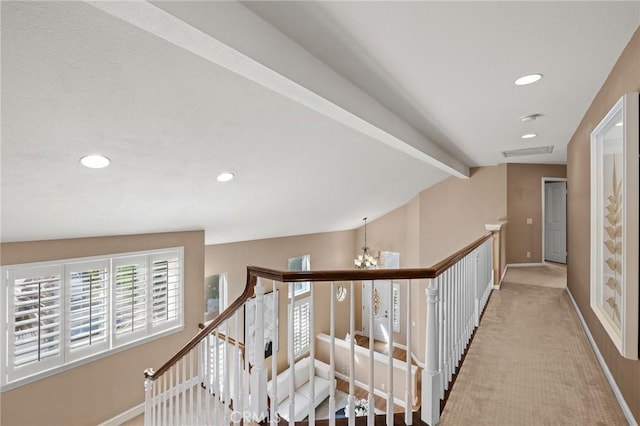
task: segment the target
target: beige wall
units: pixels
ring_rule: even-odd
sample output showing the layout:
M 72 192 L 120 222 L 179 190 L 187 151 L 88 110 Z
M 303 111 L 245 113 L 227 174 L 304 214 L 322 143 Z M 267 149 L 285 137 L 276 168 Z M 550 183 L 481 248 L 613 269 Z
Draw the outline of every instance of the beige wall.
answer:
M 229 302 L 233 302 L 242 292 L 245 286 L 247 265 L 252 265 L 287 271 L 288 258 L 307 254 L 311 255 L 311 269 L 316 270 L 341 269 L 352 269 L 355 252 L 354 231 L 344 231 L 277 238 L 205 246 L 205 276 L 226 272 L 229 285 Z M 279 338 L 278 369 L 281 370 L 287 367 L 287 317 L 288 296 L 286 286 L 279 285 Z M 315 331 L 329 333 L 329 316 L 317 313 L 329 312 L 331 292 L 329 284 L 321 283 L 316 287 L 315 298 Z M 341 319 L 336 324 L 336 336 L 344 337 L 348 330 L 349 306 L 349 292 L 345 301 L 336 303 L 336 318 Z M 267 291 L 271 290 L 272 281 L 264 281 Z M 241 330 L 240 337 L 243 342 L 243 335 Z M 270 370 L 270 357 L 267 364 Z
M 374 251 L 400 251 L 400 267 L 429 267 L 448 256 L 487 233 L 484 224 L 497 223 L 506 217 L 507 203 L 506 164 L 496 166 L 471 169 L 470 179 L 448 178 L 422 192 L 407 204 L 368 224 L 367 243 Z M 413 339 L 412 350 L 420 362 L 424 361 L 424 325 L 426 320 L 425 297 L 426 281 L 413 282 L 411 296 L 413 317 L 412 332 Z M 406 328 L 403 324 L 402 333 L 394 334 L 394 341 L 404 344 L 406 340 Z M 356 247 L 362 247 L 364 236 L 363 228 L 358 228 L 356 235 Z M 406 290 L 401 286 L 401 316 L 405 311 Z M 357 298 L 357 304 L 361 307 L 361 299 Z M 504 269 L 504 259 L 500 266 Z
M 485 224 L 496 223 L 507 216 L 507 201 L 506 164 L 496 166 L 471 169 L 471 177 L 467 179 L 449 178 L 427 189 L 420 194 L 420 265 L 426 267 L 432 265 L 486 234 Z
M 522 263 L 542 263 L 542 177 L 566 178 L 566 165 L 522 164 L 507 164 L 507 211 L 509 231 L 507 238 L 507 264 Z M 532 218 L 532 224 L 527 224 L 527 218 Z M 527 257 L 527 252 L 530 252 L 530 257 Z
M 7 426 L 48 425 L 96 425 L 143 402 L 143 370 L 149 367 L 158 368 L 195 334 L 197 326 L 203 315 L 204 232 L 188 232 L 106 237 L 0 244 L 2 265 L 110 254 L 170 247 L 184 246 L 184 273 L 185 327 L 184 331 L 118 353 L 6 392 L 1 394 L 3 408 L 0 423 Z
M 621 356 L 603 328 L 590 307 L 590 155 L 589 151 L 590 135 L 592 131 L 623 94 L 640 91 L 640 29 L 635 34 L 611 72 L 608 78 L 592 103 L 568 145 L 568 164 L 567 168 L 568 184 L 568 287 L 574 297 L 599 349 L 605 360 L 636 420 L 640 420 L 640 361 L 631 361 Z

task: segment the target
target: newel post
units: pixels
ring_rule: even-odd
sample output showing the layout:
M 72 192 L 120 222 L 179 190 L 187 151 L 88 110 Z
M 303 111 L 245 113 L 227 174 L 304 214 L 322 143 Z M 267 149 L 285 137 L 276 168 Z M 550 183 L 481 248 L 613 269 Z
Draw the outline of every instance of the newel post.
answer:
M 267 373 L 264 364 L 264 299 L 265 289 L 261 278 L 258 277 L 255 287 L 256 304 L 255 321 L 256 328 L 255 333 L 255 340 L 252 342 L 254 346 L 254 364 L 251 373 L 251 407 L 254 420 L 261 421 L 266 417 L 267 409 Z
M 437 281 L 434 279 L 429 279 L 426 291 L 427 306 L 426 315 L 426 348 L 425 352 L 426 364 L 422 374 L 422 401 L 421 420 L 431 426 L 438 424 L 440 417 L 441 374 L 438 370 L 439 361 L 438 356 L 438 317 L 437 313 L 438 291 Z
M 149 377 L 147 377 L 144 382 L 145 396 L 145 405 L 144 422 L 144 426 L 152 426 L 153 424 L 152 414 L 154 407 L 155 401 L 152 401 L 153 384 L 153 380 Z M 153 369 L 149 369 L 145 370 L 145 376 L 148 373 L 153 374 Z
M 493 288 L 499 290 L 501 282 L 501 272 L 500 268 L 501 248 L 501 240 L 502 236 L 501 234 L 505 232 L 502 228 L 506 225 L 507 221 L 501 221 L 500 223 L 492 224 L 485 224 L 485 230 L 492 232 L 492 252 L 491 275 L 491 284 Z

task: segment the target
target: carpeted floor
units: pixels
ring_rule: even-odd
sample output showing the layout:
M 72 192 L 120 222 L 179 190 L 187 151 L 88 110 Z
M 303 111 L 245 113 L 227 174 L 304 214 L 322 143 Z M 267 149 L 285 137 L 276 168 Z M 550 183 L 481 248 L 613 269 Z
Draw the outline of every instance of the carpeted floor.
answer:
M 547 262 L 543 266 L 521 267 L 512 267 L 508 269 L 504 280 L 514 284 L 523 284 L 540 286 L 544 287 L 561 288 L 566 288 L 566 265 L 551 263 Z
M 627 425 L 626 420 L 598 363 L 566 292 L 562 287 L 562 267 L 554 265 L 550 267 L 518 268 L 509 269 L 500 290 L 493 292 L 480 326 L 471 345 L 442 415 L 440 425 Z M 554 277 L 551 284 L 545 280 L 544 276 Z M 522 284 L 528 280 L 539 285 Z

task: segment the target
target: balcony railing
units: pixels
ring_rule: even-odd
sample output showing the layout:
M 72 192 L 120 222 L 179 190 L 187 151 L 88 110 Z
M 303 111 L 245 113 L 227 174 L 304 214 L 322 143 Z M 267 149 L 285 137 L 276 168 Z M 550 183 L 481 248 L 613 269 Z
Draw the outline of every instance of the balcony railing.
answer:
M 311 424 L 316 421 L 316 406 L 324 400 L 328 401 L 328 422 L 333 425 L 338 414 L 346 416 L 350 425 L 356 422 L 356 407 L 363 399 L 368 402 L 367 424 L 372 425 L 377 414 L 386 416 L 387 424 L 393 424 L 396 410 L 403 410 L 405 424 L 412 424 L 414 411 L 419 410 L 422 421 L 431 425 L 438 424 L 441 404 L 493 288 L 492 242 L 490 233 L 430 268 L 285 272 L 259 267 L 248 267 L 245 290 L 231 305 L 197 334 L 167 362 L 155 371 L 145 370 L 145 425 L 200 424 L 227 424 L 245 421 L 267 421 L 274 425 L 282 419 L 292 424 L 303 419 Z M 309 282 L 308 358 L 297 353 L 300 336 L 294 336 L 294 330 L 300 332 L 301 311 L 295 311 L 294 283 Z M 404 299 L 404 313 L 380 313 L 380 299 L 394 300 L 394 288 L 401 290 L 395 296 Z M 386 354 L 377 353 L 373 335 L 376 324 L 387 331 Z M 278 316 L 280 291 L 288 293 L 287 315 L 279 314 L 286 324 L 286 333 L 282 333 Z M 344 390 L 348 390 L 344 411 L 336 405 L 336 379 L 340 379 Z M 359 295 L 369 309 L 359 328 L 356 315 L 363 307 L 355 305 Z M 347 292 L 348 307 L 337 306 L 336 292 L 339 285 Z M 366 329 L 369 335 L 368 347 L 358 347 L 354 337 Z M 250 307 L 248 323 L 256 324 L 249 336 L 245 336 L 245 307 Z M 277 359 L 276 345 L 286 339 L 286 358 Z M 394 343 L 406 351 L 405 360 L 393 359 Z M 394 325 L 404 328 L 400 341 L 394 341 Z M 347 329 L 350 340 L 338 338 L 336 332 Z M 371 286 L 366 299 L 360 283 Z M 417 374 L 421 374 L 421 389 L 416 388 Z

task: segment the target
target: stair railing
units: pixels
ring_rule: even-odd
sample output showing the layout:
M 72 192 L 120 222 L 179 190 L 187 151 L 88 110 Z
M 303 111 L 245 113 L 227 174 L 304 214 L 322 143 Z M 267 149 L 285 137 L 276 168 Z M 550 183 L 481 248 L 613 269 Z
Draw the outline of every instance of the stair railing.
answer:
M 146 369 L 145 374 L 145 425 L 212 424 L 227 424 L 245 421 L 266 421 L 276 425 L 282 417 L 292 425 L 304 418 L 312 424 L 315 419 L 315 380 L 324 363 L 315 360 L 324 358 L 329 372 L 322 373 L 333 384 L 337 376 L 348 383 L 349 392 L 344 413 L 352 426 L 356 422 L 356 385 L 367 390 L 367 425 L 373 425 L 376 412 L 375 403 L 384 404 L 387 424 L 394 424 L 394 403 L 404 408 L 404 422 L 410 425 L 413 421 L 413 409 L 420 407 L 420 420 L 431 425 L 439 423 L 440 404 L 457 369 L 493 287 L 491 234 L 487 234 L 430 268 L 420 268 L 384 270 L 280 271 L 258 267 L 248 267 L 245 288 L 241 296 L 197 334 L 158 370 Z M 316 301 L 316 286 L 330 285 L 328 345 L 319 337 L 316 345 L 316 333 L 328 330 L 317 330 L 311 319 L 308 371 L 300 370 L 294 351 L 294 304 L 289 302 L 287 359 L 290 367 L 286 372 L 279 371 L 274 350 L 268 370 L 263 350 L 255 350 L 250 364 L 245 343 L 240 342 L 243 308 L 250 297 L 255 296 L 255 342 L 265 342 L 264 309 L 269 306 L 275 312 L 277 289 L 286 288 L 290 296 L 294 296 L 294 283 L 310 282 L 311 318 L 315 316 L 313 306 L 324 301 Z M 408 362 L 403 363 L 393 359 L 394 335 L 389 333 L 387 355 L 375 353 L 374 338 L 369 339 L 368 356 L 362 356 L 362 348 L 355 349 L 355 282 L 372 282 L 369 297 L 369 330 L 372 335 L 375 299 L 373 290 L 376 281 L 390 281 L 388 301 L 393 299 L 393 283 L 404 287 L 406 307 L 403 321 L 407 332 L 404 344 Z M 336 346 L 335 306 L 336 284 L 346 282 L 349 296 L 349 341 L 342 341 Z M 412 292 L 418 280 L 426 280 L 426 322 L 422 328 L 412 314 Z M 415 336 L 411 329 L 421 330 L 425 338 L 424 364 L 414 354 Z M 309 376 L 310 394 L 303 398 L 296 390 L 296 374 Z M 334 425 L 336 417 L 336 388 L 332 384 L 329 388 L 329 423 Z M 421 367 L 422 389 L 416 389 L 416 374 L 420 369 L 417 364 Z M 394 314 L 387 315 L 387 330 L 393 330 Z M 267 339 L 276 342 L 276 325 Z M 378 368 L 381 361 L 386 367 L 386 375 Z M 285 409 L 279 403 L 286 399 L 288 403 Z M 278 384 L 283 374 L 289 379 Z M 344 355 L 336 358 L 336 348 Z M 267 287 L 273 291 L 266 295 Z

